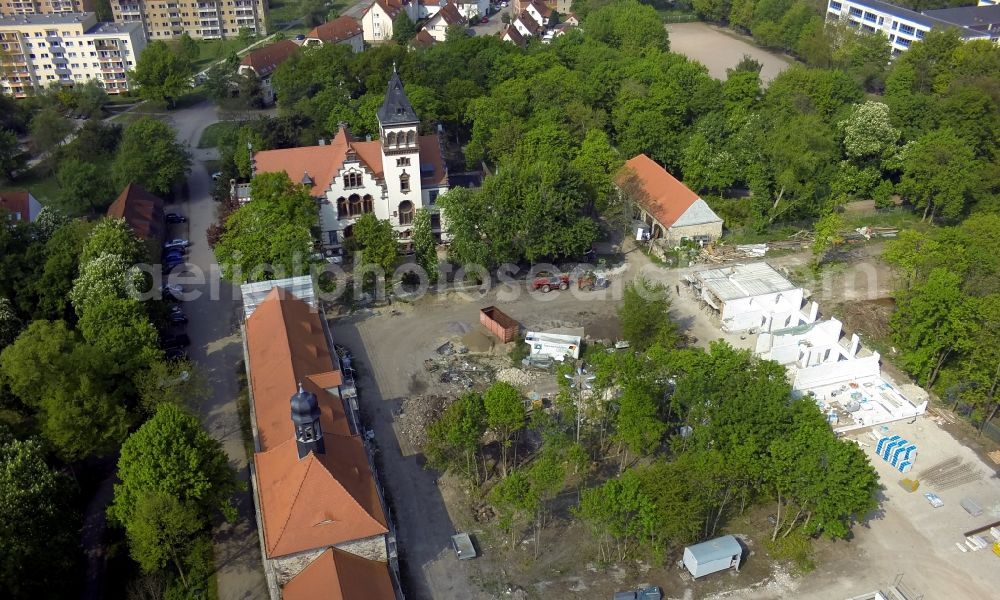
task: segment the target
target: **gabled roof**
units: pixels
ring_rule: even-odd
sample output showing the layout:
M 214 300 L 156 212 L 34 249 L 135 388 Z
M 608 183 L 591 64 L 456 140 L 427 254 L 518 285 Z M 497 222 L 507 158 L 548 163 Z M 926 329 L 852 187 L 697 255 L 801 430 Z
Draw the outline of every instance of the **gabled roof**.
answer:
M 388 533 L 386 520 L 362 441 L 351 433 L 340 396 L 325 391 L 341 383 L 340 371 L 335 366 L 319 316 L 308 304 L 276 287 L 268 295 L 246 321 L 246 339 L 255 422 L 261 451 L 255 454 L 258 492 L 267 556 L 275 557 Z M 299 383 L 318 398 L 325 451 L 321 455 L 311 452 L 299 460 L 290 413 L 290 400 Z
M 394 67 L 393 73 L 389 81 L 386 94 L 383 103 L 376 114 L 381 125 L 402 125 L 419 123 L 419 119 L 406 95 L 402 81 Z
M 17 221 L 32 222 L 37 218 L 40 206 L 28 191 L 9 191 L 0 193 L 0 210 L 5 210 L 9 212 L 12 219 Z
M 357 555 L 330 547 L 285 585 L 282 591 L 282 600 L 396 600 L 386 563 L 366 559 Z
M 661 166 L 644 154 L 640 154 L 626 162 L 616 181 L 621 186 L 631 173 L 635 175 L 643 193 L 642 203 L 645 209 L 657 219 L 665 228 L 669 228 L 679 221 L 692 206 L 701 201 L 698 195 L 670 174 Z M 719 220 L 717 216 L 712 221 Z M 678 223 L 683 225 L 692 223 Z
M 393 18 L 403 9 L 403 4 L 401 0 L 374 0 L 364 12 L 366 13 L 377 5 L 391 18 Z
M 534 7 L 539 13 L 543 17 L 547 19 L 551 16 L 552 9 L 544 3 L 537 0 L 533 0 L 527 5 Z
M 530 34 L 537 36 L 544 33 L 544 27 L 540 23 L 539 24 L 531 14 L 526 11 L 522 11 L 518 16 L 516 20 L 521 22 L 523 26 L 527 29 Z
M 345 41 L 362 34 L 362 28 L 359 21 L 349 16 L 343 15 L 332 20 L 317 26 L 306 34 L 306 39 L 317 39 L 325 43 L 339 43 Z
M 138 238 L 146 240 L 163 240 L 165 221 L 162 199 L 146 190 L 137 183 L 129 183 L 107 210 L 107 216 L 124 219 Z
M 289 400 L 301 382 L 304 388 L 322 398 L 328 395 L 323 388 L 332 387 L 325 375 L 334 371 L 339 379 L 339 371 L 328 349 L 326 336 L 318 315 L 308 303 L 293 296 L 282 288 L 274 287 L 246 321 L 247 344 L 256 420 L 261 449 L 267 451 L 294 437 L 294 430 L 289 415 Z M 349 436 L 350 430 L 342 407 L 338 402 L 321 402 L 321 426 L 324 432 Z
M 241 59 L 240 65 L 252 68 L 258 77 L 265 77 L 269 75 L 281 64 L 298 51 L 298 45 L 291 40 L 284 39 L 249 53 Z
M 429 20 L 432 21 L 439 19 L 443 20 L 448 25 L 454 25 L 463 23 L 463 19 L 456 5 L 452 2 L 448 2 Z
M 318 455 L 312 451 L 300 460 L 294 437 L 271 450 L 254 455 L 267 556 L 272 558 L 384 534 L 389 531 L 362 443 L 358 438 L 324 432 L 325 453 Z
M 422 28 L 410 42 L 411 47 L 422 48 L 431 46 L 437 41 L 426 29 Z
M 526 46 L 526 41 L 524 38 L 513 24 L 508 24 L 498 34 L 502 40 L 509 41 L 521 47 Z

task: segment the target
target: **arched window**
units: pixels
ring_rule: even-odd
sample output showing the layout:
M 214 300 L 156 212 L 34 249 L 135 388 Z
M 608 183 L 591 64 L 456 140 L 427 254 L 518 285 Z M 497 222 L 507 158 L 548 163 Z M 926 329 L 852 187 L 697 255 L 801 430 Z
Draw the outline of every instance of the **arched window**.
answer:
M 362 187 L 363 183 L 361 173 L 356 172 L 352 171 L 345 174 L 343 179 L 345 189 L 353 188 Z
M 409 175 L 404 172 L 404 173 L 400 175 L 400 188 L 402 192 L 410 192 L 410 179 Z
M 347 199 L 343 197 L 338 197 L 337 203 L 338 219 L 342 219 L 349 216 Z
M 388 146 L 392 146 L 396 145 L 396 134 L 395 132 L 391 132 L 387 134 L 386 139 L 386 145 Z
M 400 203 L 398 209 L 399 224 L 403 226 L 412 224 L 414 216 L 414 204 L 410 201 L 407 200 Z
M 349 212 L 350 216 L 357 216 L 362 214 L 362 202 L 360 196 L 356 194 L 352 194 L 349 198 Z
M 366 194 L 363 198 L 363 212 L 367 214 L 368 213 L 374 212 L 373 203 L 373 199 L 371 195 Z
M 413 146 L 416 142 L 416 136 L 415 131 L 411 130 L 406 134 L 406 142 L 408 146 Z

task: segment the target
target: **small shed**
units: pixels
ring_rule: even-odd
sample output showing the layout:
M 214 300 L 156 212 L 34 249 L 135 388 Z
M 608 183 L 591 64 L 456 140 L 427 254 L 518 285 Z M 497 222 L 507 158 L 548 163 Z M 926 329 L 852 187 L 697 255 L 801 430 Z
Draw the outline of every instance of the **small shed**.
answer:
M 731 568 L 738 568 L 743 550 L 738 540 L 732 535 L 727 535 L 684 548 L 683 563 L 695 579 L 712 573 Z

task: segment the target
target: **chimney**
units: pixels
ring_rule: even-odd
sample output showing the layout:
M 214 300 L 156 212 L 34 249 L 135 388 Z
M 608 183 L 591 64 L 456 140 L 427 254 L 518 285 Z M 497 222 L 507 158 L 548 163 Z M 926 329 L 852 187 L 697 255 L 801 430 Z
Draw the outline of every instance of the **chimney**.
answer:
M 299 459 L 305 458 L 310 452 L 322 455 L 325 451 L 320 422 L 320 412 L 316 395 L 305 391 L 300 382 L 298 392 L 292 396 L 290 401 L 291 409 L 291 415 L 295 430 L 296 443 Z

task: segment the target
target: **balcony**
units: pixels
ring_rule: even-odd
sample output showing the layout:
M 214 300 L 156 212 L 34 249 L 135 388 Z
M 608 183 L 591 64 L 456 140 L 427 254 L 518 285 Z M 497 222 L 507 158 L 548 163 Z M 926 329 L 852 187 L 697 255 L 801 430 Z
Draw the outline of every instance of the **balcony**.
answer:
M 67 58 L 63 55 L 53 55 L 52 62 L 57 65 L 64 65 L 68 63 Z

